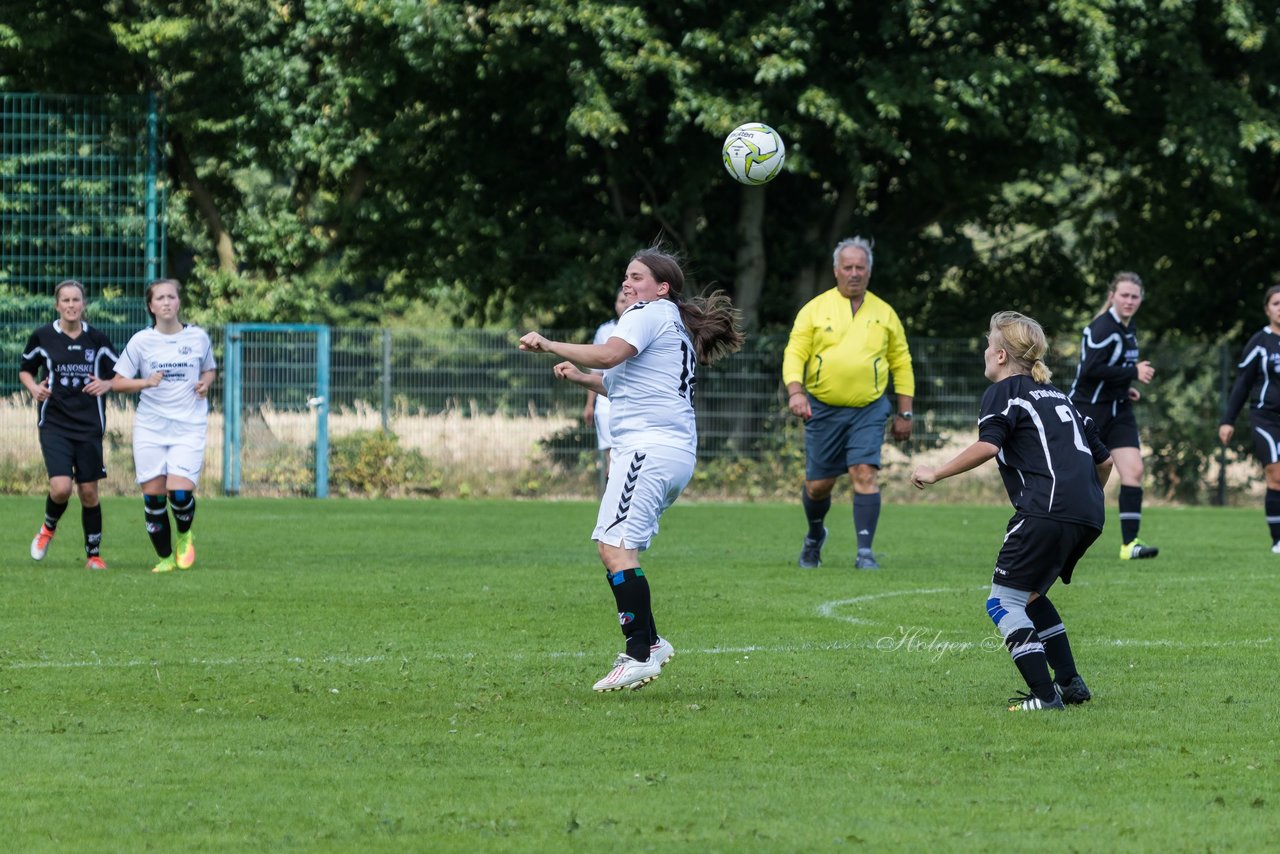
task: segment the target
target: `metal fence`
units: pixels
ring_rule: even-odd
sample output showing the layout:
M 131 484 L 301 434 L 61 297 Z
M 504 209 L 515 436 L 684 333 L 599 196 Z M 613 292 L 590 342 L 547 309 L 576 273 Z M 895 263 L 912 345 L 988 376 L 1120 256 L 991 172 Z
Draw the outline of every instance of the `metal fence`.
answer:
M 86 286 L 86 295 L 98 305 L 99 317 L 111 316 L 123 323 L 142 324 L 146 317 L 139 297 L 146 283 L 164 274 L 164 229 L 166 200 L 160 118 L 154 95 L 103 97 L 0 93 L 0 321 L 27 323 L 47 313 L 55 283 L 73 277 Z
M 326 330 L 330 346 L 318 355 L 317 338 L 299 334 L 314 327 L 260 327 L 233 365 L 226 362 L 225 329 L 209 329 L 223 370 L 215 390 L 203 489 L 249 495 L 317 495 L 317 448 L 333 482 L 333 494 L 496 496 L 591 496 L 597 489 L 595 435 L 580 418 L 586 394 L 578 387 L 552 378 L 553 357 L 519 352 L 516 333 L 465 330 L 341 328 Z M 704 494 L 735 498 L 791 496 L 803 473 L 801 425 L 786 412 L 780 370 L 785 337 L 754 336 L 744 350 L 716 366 L 700 368 L 697 388 L 700 476 L 693 487 Z M 1243 444 L 1220 458 L 1212 440 L 1233 354 L 1218 345 L 1156 346 L 1143 351 L 1160 367 L 1139 409 L 1152 493 L 1188 501 L 1214 501 L 1232 464 L 1238 464 L 1233 486 L 1243 488 L 1257 476 Z M 915 338 L 910 342 L 917 380 L 914 435 L 906 449 L 886 449 L 886 467 L 899 473 L 909 462 L 951 452 L 973 440 L 979 401 L 988 382 L 982 377 L 982 340 Z M 8 461 L 0 460 L 0 489 L 38 488 L 43 481 L 33 414 L 16 381 L 17 353 L 30 328 L 11 325 L 0 328 L 11 370 L 2 385 L 9 398 L 0 420 Z M 111 398 L 112 483 L 106 488 L 131 492 L 130 397 Z M 1050 366 L 1064 391 L 1073 379 L 1078 339 L 1057 341 Z M 224 420 L 229 383 L 240 387 L 230 429 Z M 104 327 L 119 347 L 135 329 L 109 324 Z M 549 332 L 566 340 L 589 340 L 586 331 Z M 226 429 L 239 430 L 237 441 L 227 442 Z M 380 437 L 395 434 L 391 450 Z

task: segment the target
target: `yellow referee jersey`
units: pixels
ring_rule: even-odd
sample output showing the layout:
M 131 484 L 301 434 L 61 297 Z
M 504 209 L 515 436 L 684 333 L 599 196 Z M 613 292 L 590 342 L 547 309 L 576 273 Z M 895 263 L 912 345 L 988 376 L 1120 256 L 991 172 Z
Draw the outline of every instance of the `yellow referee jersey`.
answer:
M 896 393 L 914 397 L 914 373 L 904 329 L 895 311 L 885 301 L 868 291 L 857 313 L 851 312 L 851 302 L 834 287 L 808 302 L 798 313 L 784 354 L 783 379 L 785 383 L 801 382 L 808 392 L 825 404 L 837 406 L 865 406 L 884 394 L 892 377 Z

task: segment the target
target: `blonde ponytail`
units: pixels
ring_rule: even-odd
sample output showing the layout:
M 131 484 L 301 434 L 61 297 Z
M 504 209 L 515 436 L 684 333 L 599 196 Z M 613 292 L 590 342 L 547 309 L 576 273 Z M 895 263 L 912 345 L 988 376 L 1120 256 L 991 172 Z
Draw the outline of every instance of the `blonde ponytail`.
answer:
M 1042 327 L 1034 319 L 1013 311 L 1002 311 L 991 315 L 990 331 L 999 336 L 1010 359 L 1018 368 L 1017 373 L 1029 374 L 1035 382 L 1044 384 L 1050 381 L 1052 373 L 1043 361 L 1049 347 Z

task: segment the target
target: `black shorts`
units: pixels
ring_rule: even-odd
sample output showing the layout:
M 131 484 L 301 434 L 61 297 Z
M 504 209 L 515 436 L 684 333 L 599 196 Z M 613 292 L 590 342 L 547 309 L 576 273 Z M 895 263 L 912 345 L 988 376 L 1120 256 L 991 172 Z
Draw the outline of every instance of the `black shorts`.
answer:
M 1140 448 L 1139 433 L 1132 401 L 1126 400 L 1100 404 L 1089 404 L 1072 401 L 1080 415 L 1092 418 L 1103 444 L 1109 449 L 1129 447 Z
M 1100 530 L 1086 525 L 1038 517 L 1030 517 L 1017 513 L 1010 519 L 1003 544 L 998 555 L 992 581 L 996 584 L 1020 590 L 1034 591 L 1043 595 L 1059 577 L 1068 585 L 1076 564 L 1100 534 Z
M 1280 415 L 1267 410 L 1249 409 L 1249 417 L 1252 428 L 1251 432 L 1253 438 L 1255 453 L 1264 467 L 1280 462 Z
M 72 477 L 76 483 L 88 483 L 104 479 L 107 475 L 104 463 L 102 437 L 71 436 L 48 428 L 39 430 L 41 447 L 49 477 Z

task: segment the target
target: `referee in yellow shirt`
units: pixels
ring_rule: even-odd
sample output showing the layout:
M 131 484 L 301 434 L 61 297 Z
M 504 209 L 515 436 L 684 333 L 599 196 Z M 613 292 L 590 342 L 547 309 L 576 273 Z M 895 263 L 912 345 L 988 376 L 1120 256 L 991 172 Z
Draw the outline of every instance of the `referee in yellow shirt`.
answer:
M 872 244 L 861 236 L 840 241 L 833 252 L 835 287 L 810 300 L 797 314 L 784 355 L 783 374 L 791 413 L 805 420 L 806 472 L 802 501 L 808 525 L 798 563 L 803 569 L 821 566 L 821 551 L 828 535 L 824 522 L 831 505 L 831 493 L 838 478 L 847 470 L 854 488 L 853 517 L 857 538 L 856 569 L 880 569 L 872 547 L 881 505 L 878 477 L 885 424 L 892 408 L 886 392 L 891 381 L 897 397 L 891 433 L 896 441 L 906 441 L 911 435 L 914 376 L 905 332 L 899 317 L 888 303 L 868 291 L 873 265 Z

